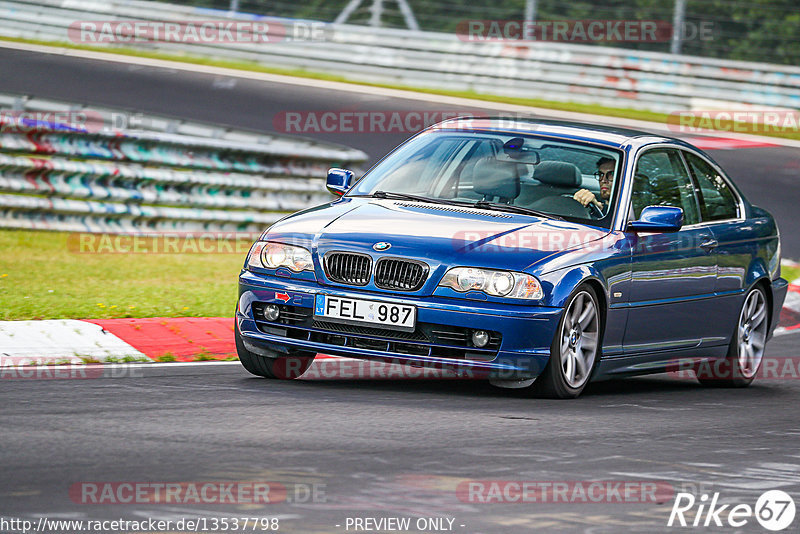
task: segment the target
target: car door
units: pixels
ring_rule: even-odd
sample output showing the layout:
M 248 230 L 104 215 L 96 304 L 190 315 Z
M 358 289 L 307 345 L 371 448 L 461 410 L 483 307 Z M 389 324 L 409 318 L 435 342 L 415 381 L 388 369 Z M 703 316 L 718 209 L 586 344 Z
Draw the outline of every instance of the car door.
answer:
M 696 183 L 703 224 L 712 232 L 716 243 L 713 253 L 717 266 L 717 274 L 715 288 L 717 305 L 714 311 L 706 320 L 716 325 L 717 334 L 723 342 L 730 334 L 741 304 L 742 292 L 745 289 L 747 270 L 758 253 L 758 245 L 759 229 L 756 221 L 747 221 L 744 216 L 744 208 L 737 193 L 720 170 L 699 155 L 683 150 L 683 155 Z M 771 228 L 763 227 L 763 233 L 768 237 L 771 233 Z
M 716 280 L 716 262 L 711 252 L 714 241 L 712 232 L 700 223 L 700 211 L 693 182 L 678 149 L 662 147 L 650 148 L 640 154 L 637 161 L 632 192 L 631 217 L 637 220 L 644 207 L 654 205 L 682 207 L 684 214 L 684 226 L 677 232 L 629 234 L 632 245 L 631 282 L 628 298 L 629 312 L 623 345 L 625 353 L 634 353 L 695 347 L 714 332 L 706 323 L 704 315 L 711 311 Z

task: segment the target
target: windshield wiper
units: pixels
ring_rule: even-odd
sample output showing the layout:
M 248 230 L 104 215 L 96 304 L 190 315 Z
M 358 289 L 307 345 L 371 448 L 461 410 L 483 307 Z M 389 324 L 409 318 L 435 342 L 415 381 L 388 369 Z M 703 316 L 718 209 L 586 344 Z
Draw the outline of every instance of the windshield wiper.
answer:
M 514 213 L 524 214 L 563 221 L 563 218 L 554 214 L 542 212 L 529 208 L 515 205 L 492 202 L 481 200 L 472 204 L 474 208 L 502 211 Z
M 376 198 L 383 199 L 405 200 L 429 203 L 433 203 L 451 205 L 468 206 L 472 204 L 448 199 L 427 197 L 404 193 L 382 191 L 378 190 L 370 195 L 364 195 Z
M 481 200 L 476 202 L 455 200 L 440 198 L 433 198 L 404 193 L 384 191 L 379 190 L 369 195 L 356 195 L 384 199 L 405 200 L 421 202 L 441 204 L 509 212 L 536 216 L 550 219 L 565 220 L 561 217 L 553 214 L 542 212 L 521 206 L 491 202 Z

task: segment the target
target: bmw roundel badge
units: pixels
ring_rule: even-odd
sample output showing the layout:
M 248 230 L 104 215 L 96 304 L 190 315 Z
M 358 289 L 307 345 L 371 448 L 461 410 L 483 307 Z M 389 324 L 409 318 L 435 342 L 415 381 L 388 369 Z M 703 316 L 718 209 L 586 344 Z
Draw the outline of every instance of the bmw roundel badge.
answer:
M 387 242 L 379 242 L 375 244 L 374 243 L 373 248 L 374 250 L 380 252 L 385 251 L 391 248 L 391 244 Z

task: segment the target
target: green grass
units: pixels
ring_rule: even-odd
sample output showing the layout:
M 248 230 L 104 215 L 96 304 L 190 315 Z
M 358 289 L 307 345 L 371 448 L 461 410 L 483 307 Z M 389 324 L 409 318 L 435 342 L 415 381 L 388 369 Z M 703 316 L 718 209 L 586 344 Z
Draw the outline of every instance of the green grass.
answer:
M 800 267 L 790 267 L 785 265 L 781 267 L 781 276 L 790 282 L 800 279 Z
M 165 353 L 161 355 L 156 358 L 156 361 L 164 363 L 171 362 L 176 362 L 177 360 L 176 356 L 170 352 L 165 352 Z
M 69 233 L 4 230 L 0 232 L 0 249 L 3 253 L 0 262 L 0 320 L 23 320 L 27 319 L 216 316 L 232 316 L 237 296 L 237 277 L 246 253 L 198 254 L 193 253 L 175 254 L 100 254 L 78 253 L 68 243 Z
M 203 361 L 217 361 L 217 356 L 213 354 L 210 354 L 202 350 L 201 352 L 193 356 L 193 360 L 198 362 Z
M 246 71 L 267 73 L 368 86 L 402 90 L 487 101 L 508 104 L 631 119 L 667 124 L 670 115 L 642 110 L 528 98 L 519 98 L 485 94 L 469 91 L 445 90 L 394 84 L 365 82 L 357 79 L 300 69 L 289 69 L 267 66 L 254 62 L 225 60 L 179 54 L 168 54 L 131 48 L 82 45 L 66 42 L 56 42 L 0 36 L 0 40 L 7 41 L 100 52 L 202 65 Z M 761 136 L 791 139 L 800 139 L 800 131 L 792 127 L 777 131 L 751 132 Z M 720 126 L 722 131 L 749 133 L 747 124 L 721 120 Z M 741 130 L 736 127 L 746 128 Z
M 68 233 L 3 230 L 0 234 L 0 250 L 4 251 L 0 264 L 0 320 L 116 318 L 232 316 L 236 300 L 237 277 L 246 253 L 202 254 L 83 254 L 75 252 L 68 242 Z M 800 267 L 782 266 L 782 276 L 790 282 L 800 278 Z M 176 361 L 175 355 L 166 354 L 158 361 Z

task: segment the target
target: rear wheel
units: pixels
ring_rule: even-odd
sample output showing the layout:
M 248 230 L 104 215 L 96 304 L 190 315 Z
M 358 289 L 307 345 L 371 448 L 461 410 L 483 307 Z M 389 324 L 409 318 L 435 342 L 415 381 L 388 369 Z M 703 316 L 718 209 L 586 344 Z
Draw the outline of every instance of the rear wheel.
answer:
M 235 341 L 240 362 L 247 371 L 254 375 L 266 378 L 277 379 L 294 379 L 301 376 L 313 362 L 315 355 L 311 354 L 283 356 L 273 358 L 252 353 L 245 347 L 237 324 L 235 330 Z
M 733 334 L 726 359 L 722 360 L 700 363 L 694 370 L 700 383 L 707 386 L 720 387 L 746 387 L 753 381 L 760 367 L 764 354 L 769 325 L 768 302 L 764 290 L 760 287 L 754 287 L 747 295 L 742 306 L 736 328 Z
M 603 330 L 602 319 L 595 290 L 588 286 L 580 286 L 569 300 L 552 343 L 549 360 L 543 372 L 532 385 L 530 391 L 533 395 L 549 398 L 573 398 L 578 397 L 588 383 L 600 354 L 600 341 Z

